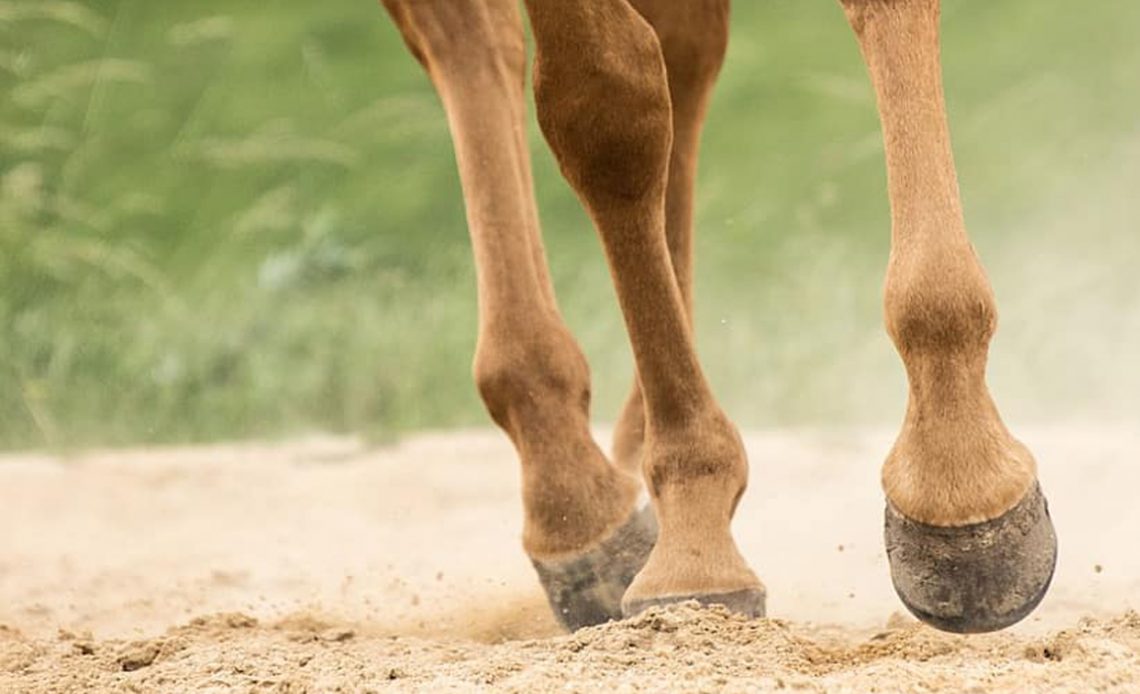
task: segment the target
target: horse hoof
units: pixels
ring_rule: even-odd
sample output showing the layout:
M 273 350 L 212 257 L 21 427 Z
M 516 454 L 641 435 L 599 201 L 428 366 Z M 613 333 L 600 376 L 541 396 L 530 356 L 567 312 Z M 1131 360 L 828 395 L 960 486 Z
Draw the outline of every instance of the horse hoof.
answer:
M 958 633 L 979 633 L 999 630 L 1020 621 L 1036 607 L 1045 595 L 1055 568 L 1057 552 L 1056 538 L 1047 503 L 1037 483 L 1015 507 L 996 519 L 961 527 L 937 527 L 913 521 L 903 516 L 888 503 L 885 515 L 885 539 L 894 587 L 905 606 L 920 620 L 941 630 Z
M 532 560 L 555 616 L 563 626 L 572 631 L 622 618 L 621 602 L 626 589 L 645 563 L 657 537 L 657 524 L 652 508 L 647 506 L 634 512 L 628 521 L 594 549 L 577 556 L 559 560 Z
M 722 605 L 731 612 L 738 613 L 750 618 L 760 618 L 766 615 L 766 591 L 762 588 L 748 588 L 723 593 L 691 594 L 657 597 L 628 601 L 623 607 L 624 617 L 632 617 L 654 606 L 661 606 L 690 601 L 695 601 L 703 607 L 710 607 L 714 605 Z

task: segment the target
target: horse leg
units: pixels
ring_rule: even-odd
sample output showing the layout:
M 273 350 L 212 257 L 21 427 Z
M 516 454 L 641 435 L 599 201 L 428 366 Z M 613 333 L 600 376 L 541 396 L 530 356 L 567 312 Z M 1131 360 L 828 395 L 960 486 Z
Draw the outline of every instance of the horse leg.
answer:
M 457 158 L 477 272 L 479 330 L 473 372 L 480 393 L 492 418 L 511 438 L 521 461 L 524 515 L 523 545 L 537 570 L 557 617 L 571 629 L 620 617 L 620 601 L 626 587 L 643 564 L 656 535 L 651 512 L 636 513 L 637 480 L 612 466 L 593 440 L 589 427 L 590 377 L 586 360 L 559 313 L 547 268 L 537 217 L 525 131 L 525 47 L 519 6 L 512 0 L 383 0 L 411 50 L 430 75 L 445 108 Z
M 673 139 L 670 153 L 665 199 L 665 230 L 672 266 L 691 326 L 693 307 L 693 261 L 692 257 L 694 194 L 700 138 L 709 99 L 723 60 L 727 44 L 729 0 L 631 0 L 631 4 L 649 23 L 658 37 L 665 63 L 672 110 Z M 645 430 L 644 401 L 640 385 L 636 379 L 615 425 L 613 447 L 614 461 L 624 469 L 637 470 L 640 466 Z
M 875 89 L 884 137 L 892 218 L 892 241 L 885 288 L 886 327 L 906 367 L 911 392 L 902 431 L 884 465 L 882 479 L 887 502 L 885 535 L 893 582 L 902 600 L 916 616 L 943 630 L 978 633 L 1003 628 L 1025 617 L 1044 596 L 1055 566 L 1056 541 L 1047 506 L 1037 482 L 1035 461 L 1029 451 L 1008 432 L 984 383 L 989 342 L 996 326 L 996 306 L 992 290 L 965 229 L 944 104 L 939 53 L 939 0 L 840 0 L 857 37 Z
M 601 237 L 631 342 L 645 404 L 645 438 L 642 467 L 659 526 L 658 542 L 623 598 L 623 612 L 633 614 L 650 605 L 689 599 L 724 605 L 747 614 L 761 614 L 764 608 L 764 589 L 738 551 L 730 531 L 730 521 L 746 483 L 748 463 L 737 431 L 716 403 L 698 363 L 684 300 L 671 263 L 665 230 L 667 177 L 673 137 L 672 111 L 662 48 L 651 26 L 624 0 L 525 0 L 536 43 L 534 84 L 539 123 L 566 177 L 590 213 Z

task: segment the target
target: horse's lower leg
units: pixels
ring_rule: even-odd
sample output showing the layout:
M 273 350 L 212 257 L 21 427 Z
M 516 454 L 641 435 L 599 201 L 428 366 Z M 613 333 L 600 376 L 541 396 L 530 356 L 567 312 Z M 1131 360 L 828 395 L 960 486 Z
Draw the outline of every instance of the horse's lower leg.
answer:
M 746 482 L 747 464 L 738 434 L 714 400 L 698 364 L 683 299 L 670 260 L 665 231 L 665 187 L 673 134 L 669 94 L 661 48 L 653 31 L 625 0 L 526 0 L 536 42 L 535 90 L 539 121 L 567 179 L 582 199 L 601 236 L 631 341 L 645 402 L 647 424 L 642 466 L 660 526 L 658 542 L 624 598 L 624 611 L 635 612 L 650 604 L 694 598 L 754 614 L 763 612 L 763 588 L 738 552 L 728 526 Z
M 646 557 L 653 541 L 653 521 L 633 514 L 639 483 L 610 464 L 596 445 L 589 430 L 590 377 L 586 360 L 561 318 L 549 278 L 536 215 L 525 134 L 524 49 L 521 18 L 514 0 L 451 0 L 425 1 L 385 0 L 416 57 L 426 66 L 446 110 L 461 178 L 478 279 L 479 332 L 474 365 L 475 382 L 490 414 L 514 442 L 521 461 L 524 511 L 523 545 L 538 570 L 559 619 L 571 628 L 619 617 L 621 596 Z
M 985 384 L 987 348 L 997 322 L 993 292 L 965 230 L 944 107 L 938 44 L 939 0 L 841 0 L 866 60 L 876 92 L 885 143 L 892 218 L 892 243 L 885 290 L 886 325 L 908 372 L 910 395 L 903 429 L 883 468 L 883 483 L 888 502 L 886 527 L 887 547 L 896 589 L 909 608 L 928 623 L 952 631 L 985 631 L 1004 627 L 1024 617 L 1041 599 L 1052 575 L 1056 548 L 1051 522 L 1037 484 L 1034 457 L 1006 430 Z

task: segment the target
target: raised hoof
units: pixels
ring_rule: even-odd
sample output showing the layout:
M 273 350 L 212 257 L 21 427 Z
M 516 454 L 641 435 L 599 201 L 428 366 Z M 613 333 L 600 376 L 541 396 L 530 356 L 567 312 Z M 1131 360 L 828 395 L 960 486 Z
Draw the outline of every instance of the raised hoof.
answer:
M 762 588 L 749 588 L 723 593 L 701 594 L 691 594 L 650 598 L 628 601 L 624 607 L 625 617 L 632 617 L 654 606 L 661 606 L 690 601 L 695 601 L 704 607 L 722 605 L 732 612 L 741 614 L 751 618 L 760 618 L 766 615 L 766 591 Z
M 581 555 L 563 560 L 532 560 L 555 616 L 570 631 L 622 618 L 621 601 L 628 586 L 645 563 L 657 537 L 657 523 L 652 508 L 647 506 L 632 515 L 628 521 L 597 547 Z
M 941 630 L 958 633 L 978 633 L 999 630 L 1020 621 L 1039 604 L 1046 592 L 1054 572 L 1057 553 L 1056 537 L 1046 502 L 1039 485 L 1035 484 L 1029 493 L 1015 507 L 996 519 L 961 527 L 938 527 L 912 521 L 903 516 L 888 503 L 885 516 L 885 537 L 893 584 L 904 605 L 919 619 Z

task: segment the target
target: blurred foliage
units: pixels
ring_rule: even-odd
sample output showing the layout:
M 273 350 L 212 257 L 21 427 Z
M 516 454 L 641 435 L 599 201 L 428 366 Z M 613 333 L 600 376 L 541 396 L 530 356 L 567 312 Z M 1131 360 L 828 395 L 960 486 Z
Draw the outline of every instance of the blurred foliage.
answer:
M 433 91 L 376 3 L 0 0 L 0 447 L 73 446 L 274 436 L 311 428 L 381 436 L 413 428 L 485 424 L 468 372 L 475 334 L 474 276 L 446 123 Z M 842 13 L 831 2 L 735 2 L 732 44 L 706 130 L 699 192 L 697 331 L 710 378 L 730 413 L 746 425 L 879 423 L 897 420 L 906 393 L 900 367 L 880 327 L 880 286 L 888 245 L 882 152 L 870 88 Z M 949 1 L 943 21 L 947 91 L 968 219 L 998 291 L 1005 318 L 990 371 L 1000 398 L 1019 416 L 1038 417 L 1110 400 L 1136 402 L 1140 377 L 1118 363 L 1140 351 L 1136 192 L 1140 178 L 1139 4 L 1126 0 L 1050 6 L 1024 0 L 993 3 Z M 631 379 L 628 348 L 596 238 L 532 126 L 540 207 L 560 301 L 594 366 L 596 412 L 611 419 Z

